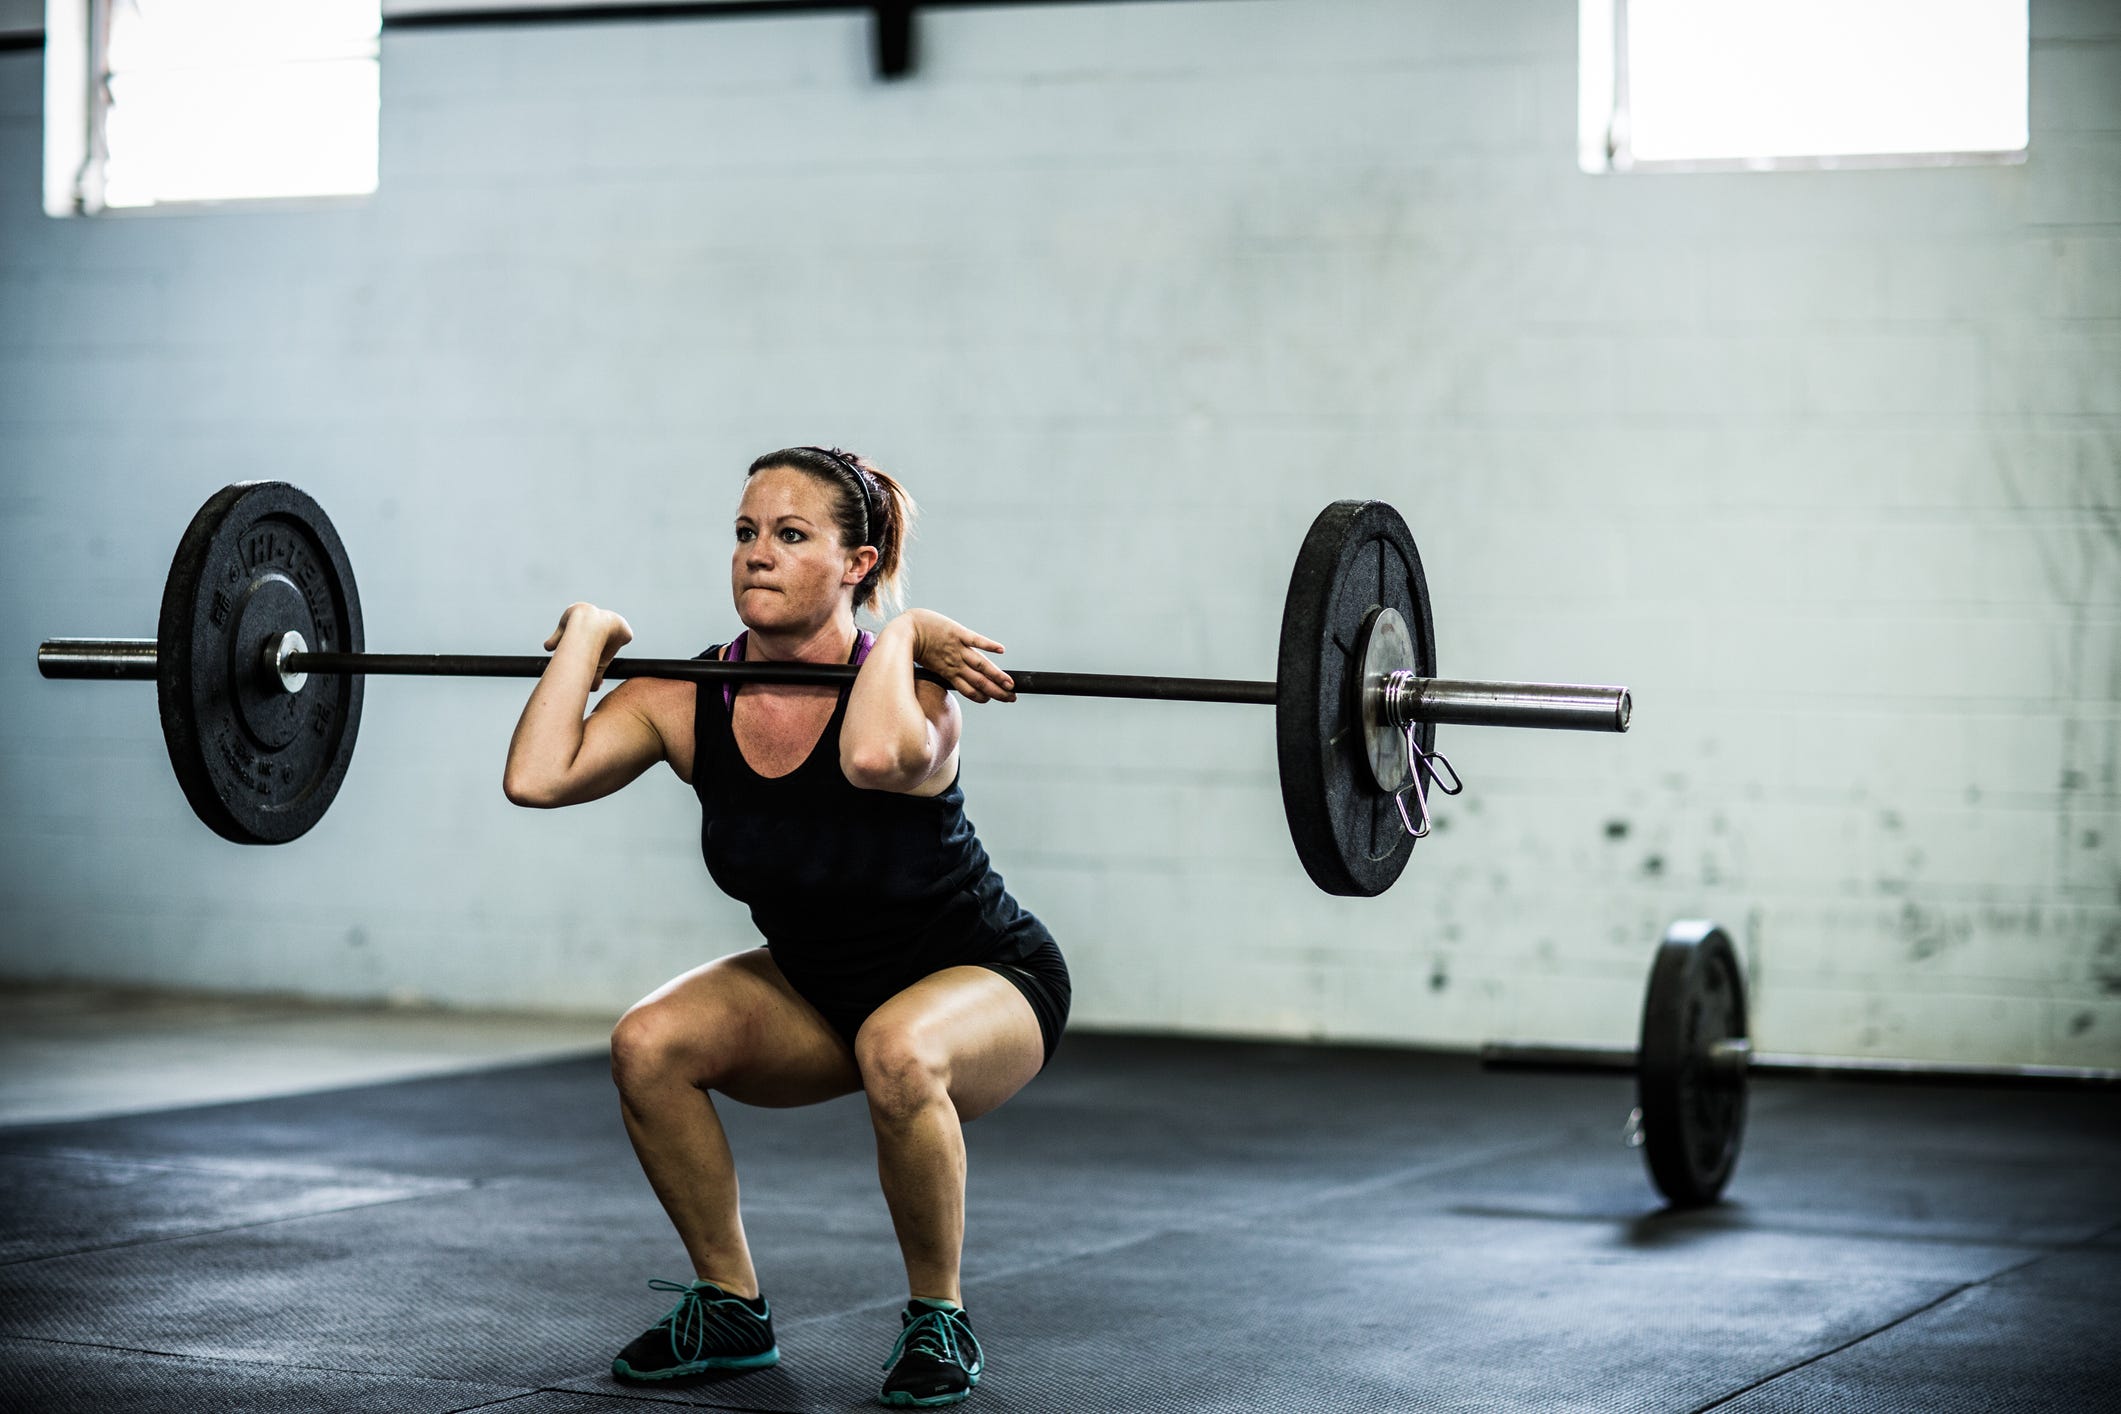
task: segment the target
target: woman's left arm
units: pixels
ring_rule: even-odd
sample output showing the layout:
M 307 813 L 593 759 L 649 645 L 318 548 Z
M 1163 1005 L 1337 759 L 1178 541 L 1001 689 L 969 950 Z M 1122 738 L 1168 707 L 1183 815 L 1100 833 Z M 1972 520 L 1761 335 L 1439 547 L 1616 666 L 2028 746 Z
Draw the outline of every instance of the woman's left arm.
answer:
M 1013 682 L 987 655 L 1004 651 L 1001 645 L 933 611 L 915 609 L 895 618 L 878 636 L 852 690 L 841 734 L 841 767 L 848 780 L 857 787 L 902 793 L 931 793 L 938 776 L 945 787 L 954 768 L 961 723 L 960 711 L 943 685 L 913 677 L 916 664 L 927 668 L 973 701 L 1014 701 Z

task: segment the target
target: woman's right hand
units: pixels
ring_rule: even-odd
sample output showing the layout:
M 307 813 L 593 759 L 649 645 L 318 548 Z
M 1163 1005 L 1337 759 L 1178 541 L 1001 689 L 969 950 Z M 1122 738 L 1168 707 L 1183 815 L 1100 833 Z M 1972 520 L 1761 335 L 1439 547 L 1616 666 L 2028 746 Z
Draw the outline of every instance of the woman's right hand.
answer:
M 558 625 L 542 646 L 549 652 L 556 651 L 564 639 L 571 635 L 583 637 L 596 644 L 596 667 L 591 686 L 592 692 L 601 686 L 605 673 L 618 651 L 633 639 L 633 631 L 622 615 L 579 600 L 564 610 Z
M 586 698 L 581 676 L 585 668 L 592 671 L 591 691 L 600 686 L 618 650 L 633 639 L 633 630 L 622 616 L 584 602 L 569 605 L 544 646 L 555 655 L 531 693 L 511 739 L 502 784 L 508 799 L 519 805 L 549 808 L 600 798 L 624 786 L 656 761 L 669 759 L 656 713 L 674 694 L 656 694 L 659 685 L 644 679 L 623 683 L 584 718 Z M 693 695 L 686 691 L 675 694 L 689 710 Z M 686 715 L 684 732 L 689 739 L 691 719 Z

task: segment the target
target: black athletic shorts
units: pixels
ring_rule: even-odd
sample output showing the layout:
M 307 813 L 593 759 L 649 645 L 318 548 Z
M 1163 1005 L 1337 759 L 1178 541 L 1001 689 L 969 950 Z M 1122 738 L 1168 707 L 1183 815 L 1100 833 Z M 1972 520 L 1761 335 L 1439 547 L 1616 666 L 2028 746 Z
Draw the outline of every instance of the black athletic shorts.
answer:
M 1022 962 L 978 964 L 998 973 L 1015 985 L 1032 1008 L 1040 1028 L 1044 1055 L 1042 1065 L 1053 1060 L 1070 1010 L 1072 991 L 1068 969 L 1057 943 L 1049 939 Z M 862 1023 L 890 997 L 880 997 L 864 1005 L 840 1005 L 813 996 L 790 978 L 791 985 L 812 1004 L 851 1048 Z
M 1050 1063 L 1057 1049 L 1071 1007 L 1072 989 L 1069 971 L 1057 943 L 1049 938 L 1038 950 L 1019 963 L 993 963 L 983 964 L 1011 981 L 1026 998 L 1037 1018 L 1043 1040 L 1044 1064 Z

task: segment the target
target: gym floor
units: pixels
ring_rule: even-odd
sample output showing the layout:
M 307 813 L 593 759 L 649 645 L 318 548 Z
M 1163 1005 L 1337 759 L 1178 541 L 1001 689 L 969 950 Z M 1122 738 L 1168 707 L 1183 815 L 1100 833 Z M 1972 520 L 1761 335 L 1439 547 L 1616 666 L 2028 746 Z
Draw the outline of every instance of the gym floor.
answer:
M 1072 1034 L 1046 1076 L 970 1130 L 967 1301 L 990 1357 L 976 1407 L 1000 1410 L 2089 1410 L 2121 1408 L 2113 1312 L 2121 1307 L 2121 1096 L 1758 1081 L 1743 1160 L 1724 1203 L 1692 1214 L 1663 1213 L 1618 1132 L 1632 1099 L 1625 1079 L 1483 1074 L 1469 1058 L 1415 1052 Z M 894 1335 L 903 1282 L 860 1099 L 773 1113 L 723 1105 L 745 1184 L 746 1220 L 780 1333 L 781 1367 L 728 1380 L 635 1390 L 609 1379 L 609 1355 L 664 1309 L 647 1277 L 684 1277 L 683 1260 L 626 1146 L 602 1056 L 585 1044 L 587 1023 L 80 995 L 65 1000 L 67 1051 L 13 1026 L 0 1044 L 5 1215 L 0 1234 L 0 1408 L 47 1410 L 615 1411 L 636 1402 L 784 1412 L 864 1407 Z M 49 995 L 7 1012 L 56 1014 Z

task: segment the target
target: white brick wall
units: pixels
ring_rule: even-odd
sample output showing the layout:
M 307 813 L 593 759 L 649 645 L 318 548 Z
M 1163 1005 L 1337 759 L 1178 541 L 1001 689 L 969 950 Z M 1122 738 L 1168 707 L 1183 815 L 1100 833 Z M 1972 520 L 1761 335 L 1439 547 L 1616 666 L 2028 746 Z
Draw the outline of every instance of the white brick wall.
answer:
M 757 450 L 817 438 L 859 447 L 906 475 L 931 512 L 915 561 L 916 596 L 1002 637 L 1016 665 L 1267 677 L 1288 564 L 1310 515 L 1334 496 L 1382 495 L 1408 514 L 1430 568 L 1446 672 L 1630 682 L 1638 723 L 1626 739 L 1445 730 L 1471 791 L 1385 899 L 1327 900 L 1306 883 L 1284 837 L 1265 710 L 1044 701 L 970 712 L 966 776 L 973 814 L 1012 885 L 1065 940 L 1084 1024 L 1453 1044 L 1501 1035 L 1623 1040 L 1633 1032 L 1649 948 L 1673 916 L 1721 917 L 1751 954 L 1761 1043 L 1778 1048 L 2121 1065 L 2121 5 L 2035 0 L 2032 159 L 2021 167 L 1595 179 L 1575 170 L 1573 5 L 1202 2 L 948 10 L 923 15 L 920 74 L 875 84 L 859 15 L 392 33 L 386 37 L 382 192 L 344 208 L 73 222 L 38 213 L 39 56 L 0 58 L 0 973 L 610 1010 L 751 931 L 700 869 L 690 794 L 668 776 L 559 815 L 508 808 L 497 781 L 520 684 L 375 682 L 348 787 L 312 837 L 275 851 L 228 847 L 192 821 L 163 759 L 150 689 L 42 683 L 30 660 L 44 635 L 149 633 L 168 556 L 190 510 L 223 481 L 282 475 L 318 495 L 351 545 L 376 646 L 529 652 L 576 596 L 627 611 L 646 650 L 683 654 L 727 631 L 723 521 Z

